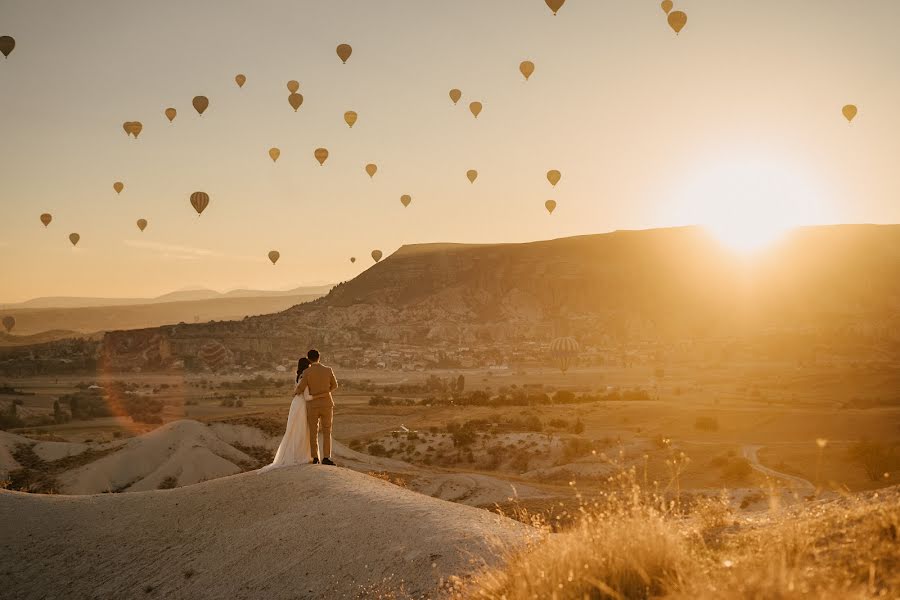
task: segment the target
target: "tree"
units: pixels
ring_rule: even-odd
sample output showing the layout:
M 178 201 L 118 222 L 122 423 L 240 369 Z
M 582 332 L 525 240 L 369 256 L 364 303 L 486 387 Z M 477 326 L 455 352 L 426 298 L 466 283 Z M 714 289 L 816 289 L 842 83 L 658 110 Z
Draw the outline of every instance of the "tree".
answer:
M 61 407 L 59 400 L 55 400 L 53 405 L 54 413 L 54 420 L 57 424 L 62 423 L 66 421 L 66 416 Z
M 899 461 L 896 456 L 893 448 L 880 443 L 864 440 L 851 447 L 849 452 L 851 457 L 861 464 L 866 474 L 871 481 L 879 481 L 889 472 L 896 469 Z

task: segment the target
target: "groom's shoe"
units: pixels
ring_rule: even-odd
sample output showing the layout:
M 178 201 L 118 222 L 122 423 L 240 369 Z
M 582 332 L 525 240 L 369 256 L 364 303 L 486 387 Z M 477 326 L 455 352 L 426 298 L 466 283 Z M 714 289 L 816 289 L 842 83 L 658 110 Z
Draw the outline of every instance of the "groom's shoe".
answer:
M 334 462 L 328 457 L 326 457 L 322 459 L 322 463 L 323 465 L 336 466 Z
M 318 457 L 314 457 L 316 458 L 313 458 L 312 464 L 319 464 L 319 460 Z

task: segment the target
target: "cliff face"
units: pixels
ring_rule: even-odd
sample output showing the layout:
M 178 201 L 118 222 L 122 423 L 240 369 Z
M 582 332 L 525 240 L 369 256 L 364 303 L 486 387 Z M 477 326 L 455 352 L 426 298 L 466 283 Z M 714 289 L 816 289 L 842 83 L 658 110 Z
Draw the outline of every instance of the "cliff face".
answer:
M 180 363 L 203 366 L 204 354 L 238 364 L 277 360 L 315 346 L 329 350 L 410 346 L 437 348 L 449 346 L 511 347 L 521 343 L 544 342 L 560 335 L 574 335 L 584 344 L 735 336 L 772 332 L 835 331 L 897 340 L 900 332 L 900 226 L 839 226 L 800 229 L 765 254 L 749 260 L 730 254 L 700 228 L 686 228 L 612 233 L 524 244 L 482 245 L 422 245 L 405 247 L 348 282 L 337 285 L 326 297 L 273 314 L 231 322 L 217 322 L 108 333 L 103 344 L 104 359 L 112 368 L 155 367 Z M 227 352 L 209 348 L 212 343 L 222 344 Z

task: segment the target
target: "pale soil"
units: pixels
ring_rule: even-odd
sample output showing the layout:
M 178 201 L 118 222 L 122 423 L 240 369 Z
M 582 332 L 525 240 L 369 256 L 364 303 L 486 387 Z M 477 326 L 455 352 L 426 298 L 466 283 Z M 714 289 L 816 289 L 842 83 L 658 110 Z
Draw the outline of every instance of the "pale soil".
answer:
M 497 544 L 507 547 L 526 539 L 528 528 L 483 510 L 430 498 L 351 470 L 309 465 L 280 469 L 263 474 L 251 472 L 183 488 L 136 493 L 83 496 L 46 496 L 0 491 L 0 565 L 6 597 L 27 599 L 60 598 L 351 598 L 380 587 L 397 591 L 401 585 L 412 597 L 433 596 L 443 578 L 471 573 L 483 564 L 498 564 Z
M 223 441 L 205 425 L 196 421 L 182 420 L 167 424 L 149 433 L 128 440 L 118 451 L 76 469 L 66 472 L 58 478 L 63 492 L 70 494 L 88 494 L 112 491 L 142 491 L 156 489 L 166 478 L 174 478 L 179 486 L 189 485 L 210 479 L 240 473 L 243 469 L 239 465 L 244 464 L 255 465 L 254 459 Z
M 0 431 L 0 470 L 11 471 L 18 467 L 11 453 L 17 444 L 31 444 L 39 457 L 48 462 L 83 452 L 87 448 L 102 450 L 116 448 L 113 452 L 80 466 L 64 471 L 56 477 L 59 491 L 66 494 L 96 494 L 110 492 L 137 492 L 157 489 L 164 485 L 182 487 L 251 470 L 261 466 L 256 459 L 239 449 L 249 447 L 262 448 L 275 452 L 281 436 L 271 436 L 254 427 L 223 423 L 204 424 L 190 419 L 168 423 L 146 434 L 110 443 L 89 445 L 63 442 L 36 441 Z M 334 457 L 340 466 L 365 473 L 375 472 L 401 476 L 410 489 L 438 498 L 475 506 L 491 505 L 517 499 L 541 498 L 549 495 L 532 485 L 514 484 L 501 478 L 418 466 L 399 460 L 372 456 L 351 450 L 339 442 L 334 442 Z

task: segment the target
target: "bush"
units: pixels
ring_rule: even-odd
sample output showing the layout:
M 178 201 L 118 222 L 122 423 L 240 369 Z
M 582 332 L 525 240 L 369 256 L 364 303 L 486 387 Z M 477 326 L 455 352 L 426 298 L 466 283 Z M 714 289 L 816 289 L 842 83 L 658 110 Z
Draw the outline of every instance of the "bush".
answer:
M 564 441 L 563 452 L 564 458 L 567 463 L 578 458 L 589 455 L 597 449 L 593 441 L 580 438 L 572 438 Z
M 174 476 L 169 476 L 162 480 L 159 485 L 157 489 L 174 489 L 177 485 L 177 480 Z
M 749 461 L 746 458 L 740 457 L 729 459 L 722 470 L 723 477 L 733 481 L 744 481 L 752 474 L 753 469 Z
M 892 471 L 900 467 L 900 461 L 894 448 L 881 443 L 864 440 L 850 447 L 849 454 L 852 459 L 861 464 L 868 478 L 872 481 L 880 481 Z
M 367 453 L 373 456 L 380 457 L 387 457 L 388 453 L 386 449 L 382 444 L 372 442 L 367 447 Z
M 717 431 L 719 428 L 718 420 L 714 417 L 697 417 L 694 425 L 696 429 L 703 431 Z

